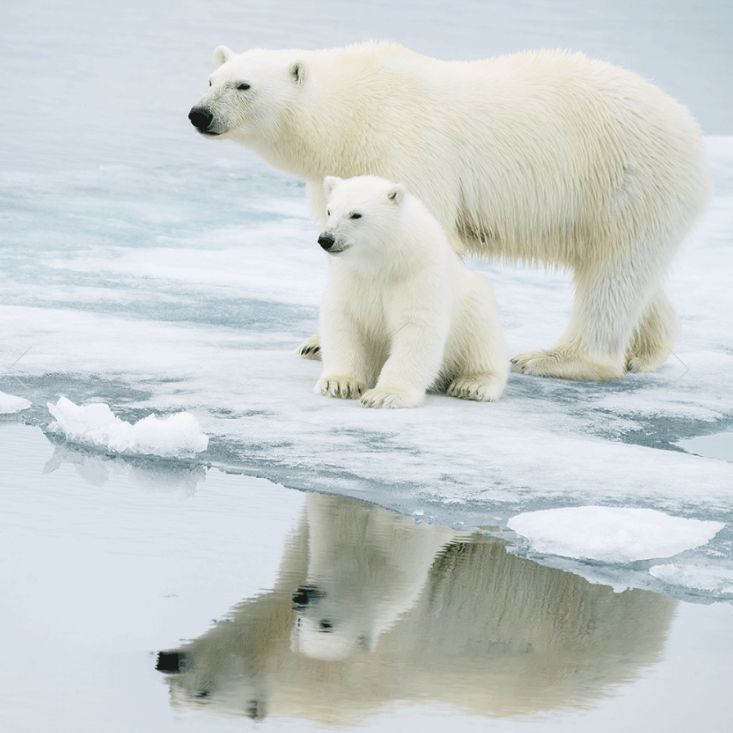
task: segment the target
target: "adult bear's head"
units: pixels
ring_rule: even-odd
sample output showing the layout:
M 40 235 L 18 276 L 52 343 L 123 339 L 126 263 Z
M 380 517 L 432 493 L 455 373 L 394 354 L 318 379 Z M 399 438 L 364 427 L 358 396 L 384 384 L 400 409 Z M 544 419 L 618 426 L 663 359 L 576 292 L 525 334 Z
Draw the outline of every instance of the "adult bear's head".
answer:
M 237 55 L 225 46 L 218 46 L 214 51 L 214 61 L 218 68 L 209 77 L 209 90 L 191 109 L 188 116 L 191 122 L 201 134 L 214 138 L 237 137 L 243 140 L 262 139 L 276 134 L 285 113 L 304 81 L 305 73 L 304 65 L 296 51 L 274 51 L 255 49 Z

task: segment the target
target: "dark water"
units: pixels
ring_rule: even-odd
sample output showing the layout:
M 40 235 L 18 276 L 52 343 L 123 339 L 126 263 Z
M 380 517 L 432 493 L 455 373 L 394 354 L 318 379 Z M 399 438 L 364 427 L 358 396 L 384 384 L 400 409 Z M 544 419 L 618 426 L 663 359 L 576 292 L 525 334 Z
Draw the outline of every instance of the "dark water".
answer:
M 644 590 L 617 591 L 512 555 L 500 540 L 423 523 L 353 499 L 291 491 L 265 481 L 180 466 L 132 464 L 51 444 L 35 428 L 0 424 L 4 463 L 0 478 L 0 615 L 5 661 L 0 667 L 0 729 L 4 731 L 235 731 L 255 726 L 259 730 L 490 730 L 505 731 L 728 731 L 733 707 L 728 691 L 733 647 L 733 608 L 728 604 L 692 605 Z

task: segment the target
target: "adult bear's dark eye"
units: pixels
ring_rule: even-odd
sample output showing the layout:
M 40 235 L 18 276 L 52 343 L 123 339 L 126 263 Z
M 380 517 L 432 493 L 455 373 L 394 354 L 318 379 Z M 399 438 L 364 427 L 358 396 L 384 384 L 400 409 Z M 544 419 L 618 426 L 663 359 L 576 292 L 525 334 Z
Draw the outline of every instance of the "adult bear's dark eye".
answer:
M 212 81 L 210 79 L 208 83 L 209 87 L 213 86 L 212 85 Z
M 327 216 L 331 216 L 331 211 L 329 210 L 327 210 Z
M 245 91 L 250 89 L 250 84 L 246 83 L 242 83 L 237 86 L 238 91 L 239 90 Z
M 351 213 L 349 218 L 352 219 L 358 219 L 362 218 L 362 214 L 361 214 L 357 212 L 352 212 L 354 213 Z

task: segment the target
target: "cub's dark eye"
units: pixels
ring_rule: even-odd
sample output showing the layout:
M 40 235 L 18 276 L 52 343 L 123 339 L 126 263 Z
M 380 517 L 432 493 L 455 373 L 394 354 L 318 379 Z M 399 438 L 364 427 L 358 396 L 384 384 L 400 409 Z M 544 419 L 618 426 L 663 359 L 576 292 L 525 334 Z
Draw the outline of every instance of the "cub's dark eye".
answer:
M 212 82 L 210 79 L 208 82 L 208 86 L 210 87 L 212 86 Z
M 250 84 L 246 83 L 242 83 L 237 86 L 238 91 L 239 90 L 245 91 L 250 89 Z
M 358 219 L 362 218 L 362 214 L 361 214 L 357 212 L 354 212 L 350 214 L 349 218 L 352 219 Z
M 331 211 L 329 210 L 327 210 L 327 216 L 331 216 Z

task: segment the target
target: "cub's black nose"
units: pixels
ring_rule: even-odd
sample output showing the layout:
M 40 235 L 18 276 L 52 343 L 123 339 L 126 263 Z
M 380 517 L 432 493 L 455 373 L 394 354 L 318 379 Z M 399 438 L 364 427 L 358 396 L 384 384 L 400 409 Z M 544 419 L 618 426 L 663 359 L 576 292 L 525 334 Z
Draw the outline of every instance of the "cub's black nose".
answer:
M 333 246 L 335 242 L 334 238 L 331 234 L 327 233 L 323 233 L 319 236 L 318 241 L 319 245 L 326 251 L 330 250 Z
M 293 604 L 297 608 L 302 608 L 308 605 L 311 601 L 315 601 L 323 596 L 323 592 L 314 586 L 299 586 L 296 590 L 292 597 Z
M 162 651 L 158 653 L 156 665 L 156 670 L 161 672 L 170 673 L 177 673 L 183 671 L 186 664 L 186 655 L 184 652 L 168 651 Z
M 211 124 L 214 116 L 205 107 L 193 107 L 189 112 L 188 117 L 192 124 L 201 132 L 206 131 Z

